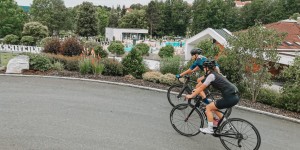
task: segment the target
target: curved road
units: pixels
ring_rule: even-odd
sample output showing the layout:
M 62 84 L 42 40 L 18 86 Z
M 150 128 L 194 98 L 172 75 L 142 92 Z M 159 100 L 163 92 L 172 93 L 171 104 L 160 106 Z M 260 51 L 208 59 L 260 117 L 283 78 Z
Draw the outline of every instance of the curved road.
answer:
M 189 138 L 179 135 L 171 126 L 169 120 L 169 115 L 171 108 L 166 99 L 166 93 L 100 83 L 72 80 L 55 79 L 34 77 L 20 77 L 0 76 L 0 149 L 22 149 L 26 150 L 53 149 L 71 150 L 84 149 L 143 150 L 193 150 L 197 149 L 208 150 L 219 150 L 224 149 L 219 140 L 209 135 L 200 134 L 194 137 Z M 232 116 L 244 118 L 254 124 L 260 132 L 262 139 L 261 150 L 297 150 L 300 146 L 299 138 L 300 134 L 300 124 L 298 124 L 246 111 L 235 109 Z

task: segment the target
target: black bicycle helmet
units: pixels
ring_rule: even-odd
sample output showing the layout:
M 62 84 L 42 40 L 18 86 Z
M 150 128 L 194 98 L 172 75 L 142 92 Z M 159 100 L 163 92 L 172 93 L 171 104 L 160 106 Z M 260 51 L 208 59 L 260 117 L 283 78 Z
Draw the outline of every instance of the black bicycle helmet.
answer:
M 216 64 L 215 60 L 207 60 L 203 63 L 203 67 L 208 67 L 209 69 L 213 69 L 216 65 Z
M 202 53 L 202 49 L 198 48 L 194 49 L 192 49 L 190 53 L 192 56 L 196 54 L 200 55 Z

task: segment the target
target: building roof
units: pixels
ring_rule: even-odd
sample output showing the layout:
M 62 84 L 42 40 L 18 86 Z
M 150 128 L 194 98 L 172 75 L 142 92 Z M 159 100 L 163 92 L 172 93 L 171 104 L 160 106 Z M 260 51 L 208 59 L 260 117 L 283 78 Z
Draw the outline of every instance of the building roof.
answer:
M 225 39 L 227 40 L 232 36 L 228 30 L 224 29 L 212 29 Z
M 286 33 L 287 34 L 281 45 L 279 46 L 278 50 L 281 51 L 300 51 L 300 24 L 297 23 L 297 21 L 285 20 L 283 21 L 282 21 L 265 25 L 264 25 L 265 27 L 270 29 L 274 29 L 278 32 Z

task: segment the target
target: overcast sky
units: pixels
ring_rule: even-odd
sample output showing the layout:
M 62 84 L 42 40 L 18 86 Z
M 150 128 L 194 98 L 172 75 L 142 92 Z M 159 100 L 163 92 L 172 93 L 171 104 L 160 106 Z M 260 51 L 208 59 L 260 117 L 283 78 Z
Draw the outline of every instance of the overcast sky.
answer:
M 72 7 L 80 4 L 84 1 L 92 2 L 95 5 L 104 5 L 110 7 L 120 5 L 122 7 L 124 4 L 127 8 L 128 7 L 132 4 L 136 4 L 139 3 L 143 5 L 149 4 L 148 3 L 152 0 L 63 0 L 65 3 L 66 7 Z M 25 6 L 29 6 L 31 5 L 33 0 L 14 0 L 19 4 L 17 5 Z M 184 0 L 187 1 L 187 2 L 193 4 L 191 3 L 195 0 Z

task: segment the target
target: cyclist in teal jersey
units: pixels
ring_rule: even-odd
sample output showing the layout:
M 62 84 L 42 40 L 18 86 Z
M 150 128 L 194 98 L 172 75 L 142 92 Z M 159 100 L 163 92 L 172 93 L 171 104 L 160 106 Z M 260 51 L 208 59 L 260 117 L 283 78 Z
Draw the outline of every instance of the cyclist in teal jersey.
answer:
M 201 55 L 202 54 L 202 50 L 199 48 L 195 49 L 192 49 L 190 53 L 191 55 L 191 59 L 195 61 L 194 62 L 190 67 L 189 69 L 181 73 L 176 75 L 176 78 L 180 78 L 185 75 L 188 74 L 190 74 L 198 70 L 200 70 L 204 71 L 203 64 L 207 59 L 206 57 Z M 202 76 L 197 79 L 197 83 L 196 88 L 201 86 L 203 81 L 204 81 L 205 77 L 203 76 Z M 204 102 L 208 104 L 209 102 L 206 97 L 205 93 L 202 91 L 200 94 Z M 220 73 L 219 65 L 217 64 L 215 68 L 215 71 L 219 73 Z

